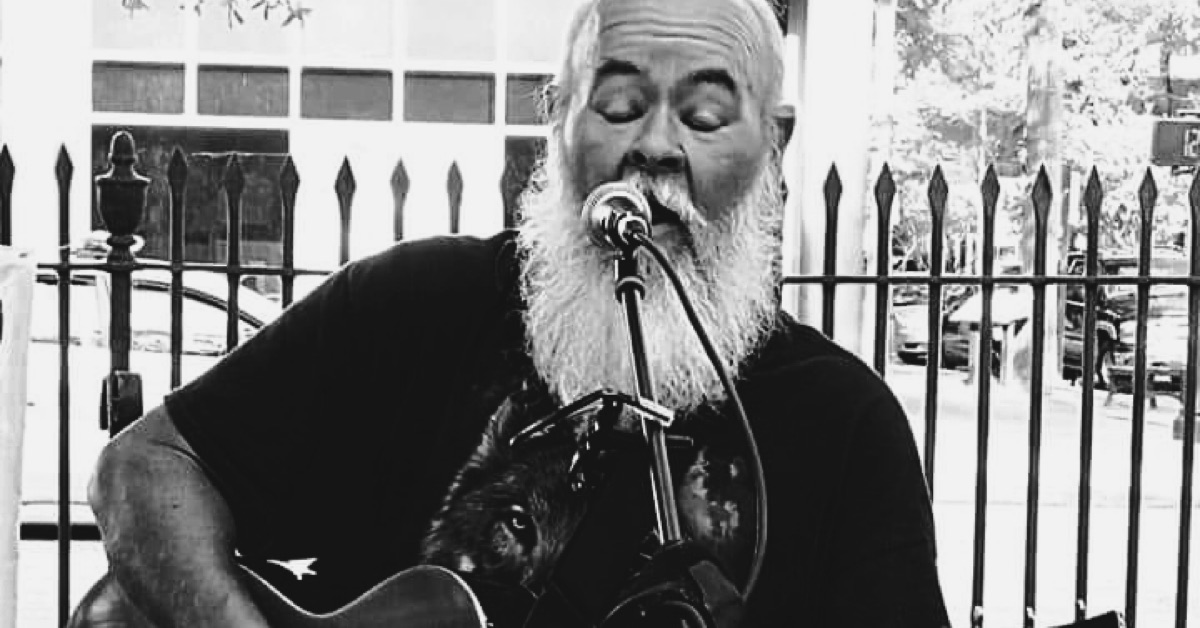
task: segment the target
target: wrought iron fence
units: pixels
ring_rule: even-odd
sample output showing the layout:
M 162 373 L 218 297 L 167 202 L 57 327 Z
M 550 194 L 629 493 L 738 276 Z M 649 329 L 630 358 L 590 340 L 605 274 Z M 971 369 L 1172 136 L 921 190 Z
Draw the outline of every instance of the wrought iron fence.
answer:
M 1026 627 L 1036 625 L 1038 533 L 1044 382 L 1043 367 L 1049 290 L 1064 285 L 1083 285 L 1085 302 L 1081 364 L 1082 394 L 1074 608 L 1077 621 L 1093 613 L 1088 601 L 1092 485 L 1098 290 L 1107 285 L 1128 284 L 1136 287 L 1137 304 L 1130 459 L 1127 565 L 1124 608 L 1127 624 L 1134 627 L 1137 615 L 1139 536 L 1146 398 L 1148 394 L 1147 321 L 1151 287 L 1162 285 L 1186 286 L 1189 306 L 1186 372 L 1181 393 L 1182 468 L 1175 626 L 1187 626 L 1196 398 L 1198 322 L 1200 318 L 1200 174 L 1190 187 L 1190 256 L 1187 276 L 1151 276 L 1151 228 L 1141 230 L 1137 276 L 1105 277 L 1098 272 L 1098 234 L 1104 194 L 1096 170 L 1091 171 L 1083 196 L 1087 233 L 1082 276 L 1047 268 L 1048 218 L 1051 214 L 1052 187 L 1044 169 L 1038 173 L 1030 197 L 1035 220 L 1032 274 L 996 275 L 994 261 L 996 216 L 1000 185 L 994 168 L 989 168 L 979 189 L 983 216 L 979 275 L 943 274 L 944 224 L 949 188 L 940 165 L 932 174 L 928 187 L 928 205 L 932 226 L 928 276 L 892 276 L 889 260 L 896 183 L 885 164 L 873 190 L 878 215 L 874 274 L 863 276 L 838 275 L 835 265 L 842 185 L 835 165 L 825 181 L 826 229 L 822 275 L 782 277 L 784 286 L 819 286 L 822 301 L 820 327 L 826 335 L 834 336 L 836 291 L 840 285 L 875 286 L 873 366 L 883 376 L 889 365 L 888 331 L 891 287 L 903 284 L 927 285 L 928 359 L 925 366 L 924 469 L 931 493 L 937 488 L 933 462 L 937 441 L 943 290 L 951 285 L 978 288 L 982 306 L 974 357 L 979 371 L 976 416 L 977 442 L 974 501 L 973 564 L 970 626 L 983 627 L 985 552 L 987 533 L 989 435 L 993 373 L 993 296 L 998 285 L 1029 286 L 1032 292 L 1028 478 L 1023 584 Z M 244 266 L 240 255 L 242 195 L 245 179 L 237 154 L 229 155 L 223 183 L 228 210 L 226 263 L 184 261 L 184 215 L 188 161 L 177 148 L 169 164 L 170 255 L 167 261 L 138 260 L 133 251 L 145 204 L 148 179 L 135 171 L 136 152 L 131 135 L 122 131 L 111 138 L 108 171 L 95 178 L 98 210 L 109 233 L 109 254 L 102 262 L 71 259 L 69 191 L 75 169 L 64 147 L 56 164 L 60 253 L 58 261 L 39 263 L 39 269 L 57 274 L 59 349 L 59 504 L 57 525 L 22 525 L 22 538 L 50 538 L 59 541 L 59 615 L 63 623 L 69 610 L 70 540 L 98 538 L 94 527 L 71 520 L 67 504 L 70 436 L 70 278 L 81 269 L 110 274 L 113 292 L 110 335 L 111 369 L 103 385 L 102 424 L 114 435 L 142 413 L 140 379 L 130 368 L 131 275 L 140 269 L 165 269 L 171 276 L 170 386 L 181 384 L 183 274 L 199 272 L 225 275 L 229 287 L 226 349 L 238 344 L 238 286 L 245 275 L 273 275 L 281 279 L 283 306 L 292 303 L 296 277 L 327 274 L 331 269 L 298 268 L 295 263 L 295 200 L 300 178 L 289 156 L 277 176 L 282 203 L 282 264 Z M 356 183 L 349 162 L 344 160 L 335 182 L 340 220 L 339 262 L 350 260 L 349 226 Z M 13 160 L 6 146 L 0 152 L 0 245 L 12 245 L 12 188 L 15 175 Z M 1151 225 L 1158 194 L 1153 175 L 1148 169 L 1139 192 L 1141 225 Z M 451 232 L 458 231 L 463 181 L 454 165 L 448 176 Z M 401 215 L 408 182 L 401 165 L 392 181 L 396 200 L 396 239 L 401 239 Z M 508 169 L 502 186 L 513 186 Z

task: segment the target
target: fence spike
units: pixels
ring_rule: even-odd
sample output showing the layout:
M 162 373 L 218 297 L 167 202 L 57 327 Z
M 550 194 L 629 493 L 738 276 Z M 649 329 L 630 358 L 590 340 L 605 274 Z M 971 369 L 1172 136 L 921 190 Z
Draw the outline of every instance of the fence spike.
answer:
M 1039 169 L 1031 194 L 1035 217 L 1035 238 L 1043 235 L 1047 227 L 1047 218 L 1053 198 L 1053 191 L 1046 168 L 1043 164 Z
M 12 245 L 12 221 L 11 194 L 15 172 L 14 164 L 7 143 L 0 148 L 0 245 Z
M 823 192 L 825 199 L 827 211 L 835 211 L 839 204 L 843 189 L 842 182 L 835 163 L 830 168 L 824 183 Z
M 930 181 L 928 191 L 928 198 L 934 219 L 939 223 L 944 213 L 948 197 L 948 187 L 942 167 L 939 163 L 935 169 Z
M 227 195 L 240 198 L 245 188 L 245 178 L 238 154 L 234 153 L 230 157 L 227 162 L 223 176 L 223 182 Z
M 282 203 L 283 231 L 282 236 L 283 258 L 282 262 L 285 273 L 288 273 L 294 269 L 295 231 L 295 200 L 300 182 L 300 178 L 291 154 L 287 154 L 282 165 L 278 179 Z M 292 303 L 294 287 L 294 278 L 291 274 L 285 274 L 282 283 L 282 300 L 285 307 Z
M 1153 223 L 1152 218 L 1154 206 L 1158 195 L 1158 190 L 1151 169 L 1147 166 L 1141 185 L 1139 186 L 1138 195 L 1141 213 L 1140 217 L 1144 228 L 1152 228 Z
M 173 265 L 182 263 L 185 257 L 184 202 L 188 170 L 187 161 L 180 147 L 175 145 L 167 170 L 170 204 L 170 259 Z M 177 380 L 173 378 L 172 386 L 178 385 Z M 177 362 L 173 357 L 173 366 Z
M 59 237 L 60 251 L 68 251 L 70 242 L 70 185 L 73 177 L 74 167 L 64 143 L 60 148 L 55 167 L 56 180 L 59 194 Z
M 1197 228 L 1200 228 L 1200 169 L 1197 169 L 1189 188 L 1188 197 L 1190 209 L 1191 223 L 1194 233 Z M 1193 265 L 1200 261 L 1200 260 L 1193 259 Z
M 73 176 L 74 166 L 64 143 L 60 148 L 55 167 L 56 178 L 61 192 L 65 187 L 69 187 L 69 183 Z
M 1085 219 L 1087 227 L 1090 233 L 1094 230 L 1098 229 L 1104 193 L 1096 167 L 1093 166 L 1089 175 L 1088 180 L 1083 193 L 1083 201 L 1085 212 Z
M 349 237 L 351 218 L 351 207 L 356 188 L 356 181 L 348 157 L 344 157 L 335 182 L 335 191 L 339 203 L 340 229 L 340 244 L 339 263 L 344 264 L 349 260 Z
M 463 191 L 463 181 L 460 169 L 456 161 L 453 161 L 449 169 L 447 180 L 447 191 L 449 200 L 450 224 L 450 231 L 453 235 L 459 233 L 462 195 Z
M 356 190 L 356 182 L 348 157 L 344 157 L 335 181 L 335 192 L 339 200 L 344 206 L 343 213 L 345 213 L 351 202 Z
M 168 185 L 172 188 L 181 189 L 185 186 L 188 172 L 188 167 L 186 159 L 180 147 L 177 146 L 173 149 L 171 158 L 167 168 Z
M 402 158 L 398 159 L 390 179 L 394 205 L 393 228 L 395 241 L 401 241 L 404 237 L 404 211 L 407 197 L 411 183 Z
M 988 223 L 993 223 L 1000 192 L 1000 186 L 994 165 L 989 165 L 986 171 L 982 182 L 980 188 L 983 205 L 984 220 Z
M 0 193 L 11 191 L 12 181 L 15 170 L 13 159 L 6 143 L 0 150 Z
M 227 202 L 227 249 L 226 254 L 228 265 L 237 266 L 241 263 L 240 251 L 242 216 L 242 198 L 245 187 L 245 175 L 237 153 L 233 153 L 227 161 L 222 181 L 224 186 Z M 230 349 L 236 340 L 231 334 L 228 338 Z
M 889 228 L 896 188 L 895 182 L 889 164 L 885 162 L 882 167 L 874 189 L 874 195 L 877 207 L 879 221 L 883 228 Z
M 279 180 L 280 190 L 285 199 L 289 198 L 294 199 L 297 193 L 300 182 L 298 171 L 292 158 L 291 154 L 287 154 L 280 169 Z
M 896 189 L 895 183 L 889 165 L 885 162 L 877 179 L 874 191 L 874 194 L 881 222 L 885 222 L 889 220 Z

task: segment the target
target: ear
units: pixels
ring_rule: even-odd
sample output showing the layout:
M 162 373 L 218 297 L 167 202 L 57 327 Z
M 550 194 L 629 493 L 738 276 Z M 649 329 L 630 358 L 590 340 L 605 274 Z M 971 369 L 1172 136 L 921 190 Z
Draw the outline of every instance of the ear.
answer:
M 795 124 L 795 110 L 793 106 L 789 104 L 779 104 L 771 114 L 777 129 L 776 139 L 777 143 L 777 148 L 781 154 L 787 146 L 793 133 Z

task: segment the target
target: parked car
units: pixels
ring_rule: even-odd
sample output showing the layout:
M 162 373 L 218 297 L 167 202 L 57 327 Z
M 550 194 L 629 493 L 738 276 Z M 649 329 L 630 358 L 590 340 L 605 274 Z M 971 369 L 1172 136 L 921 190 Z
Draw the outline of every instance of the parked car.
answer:
M 928 324 L 929 310 L 929 286 L 924 283 L 896 284 L 893 288 L 892 308 L 890 312 L 893 349 L 898 359 L 906 364 L 924 364 L 928 358 L 929 340 Z M 958 368 L 968 364 L 968 349 L 969 339 L 956 324 L 950 324 L 948 318 L 976 291 L 976 287 L 951 284 L 943 287 L 941 315 L 942 319 L 942 367 Z
M 1019 333 L 1031 319 L 1032 301 L 1031 291 L 1028 286 L 1016 284 L 996 284 L 992 294 L 991 313 L 992 335 L 991 372 L 996 375 L 1001 374 L 1001 364 L 1006 332 Z M 953 356 L 952 362 L 957 366 L 967 366 L 978 357 L 972 354 L 971 338 L 979 333 L 983 310 L 983 294 L 978 286 L 972 286 L 969 295 L 954 309 L 948 313 L 944 325 L 944 352 Z
M 1132 392 L 1136 337 L 1137 287 L 1132 284 L 1102 285 L 1097 290 L 1095 349 L 1096 384 L 1120 392 Z M 1152 285 L 1149 293 L 1146 348 L 1148 382 L 1156 391 L 1177 392 L 1182 390 L 1186 365 L 1188 306 L 1187 287 L 1180 285 Z M 1063 376 L 1069 379 L 1078 379 L 1082 373 L 1086 294 L 1082 284 L 1067 284 L 1063 316 Z M 1174 249 L 1156 249 L 1151 256 L 1150 276 L 1186 276 L 1189 272 L 1189 262 L 1186 254 Z M 1127 252 L 1100 252 L 1097 273 L 1103 276 L 1134 276 L 1138 274 L 1138 255 Z M 1067 257 L 1067 274 L 1084 275 L 1085 258 L 1081 252 Z
M 69 340 L 68 359 L 70 494 L 72 520 L 90 522 L 93 518 L 86 506 L 86 484 L 97 454 L 109 437 L 99 426 L 101 387 L 110 366 L 109 333 L 112 288 L 109 273 L 96 270 L 73 270 L 69 290 Z M 22 479 L 21 518 L 23 522 L 48 522 L 57 521 L 60 411 L 59 278 L 54 271 L 39 270 L 34 287 Z M 157 270 L 141 270 L 134 272 L 131 308 L 131 369 L 142 377 L 144 410 L 158 405 L 170 388 L 170 272 Z M 183 275 L 181 380 L 185 383 L 201 374 L 227 352 L 228 282 L 223 275 L 189 271 Z M 239 287 L 238 339 L 242 343 L 280 314 L 280 306 L 243 285 Z

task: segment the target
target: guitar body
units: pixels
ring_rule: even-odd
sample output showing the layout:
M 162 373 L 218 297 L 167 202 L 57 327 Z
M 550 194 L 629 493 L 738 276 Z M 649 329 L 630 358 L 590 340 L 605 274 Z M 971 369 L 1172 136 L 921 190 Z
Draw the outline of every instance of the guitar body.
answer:
M 244 570 L 246 583 L 256 604 L 273 628 L 486 628 L 487 624 L 472 592 L 461 579 L 448 570 L 433 566 L 418 566 L 396 574 L 337 611 L 320 615 L 307 612 L 289 601 L 267 582 L 249 570 Z M 156 628 L 125 597 L 123 591 L 110 574 L 106 574 L 84 596 L 66 628 Z

